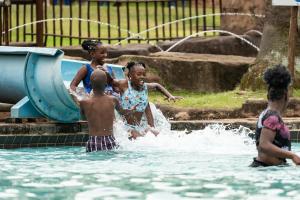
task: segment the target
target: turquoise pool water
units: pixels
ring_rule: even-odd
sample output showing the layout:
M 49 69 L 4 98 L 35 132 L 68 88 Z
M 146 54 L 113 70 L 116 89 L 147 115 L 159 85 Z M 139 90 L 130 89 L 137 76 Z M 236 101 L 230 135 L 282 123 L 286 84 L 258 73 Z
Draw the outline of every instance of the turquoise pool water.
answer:
M 85 149 L 77 147 L 45 148 L 27 148 L 11 150 L 0 150 L 0 199 L 122 199 L 145 199 L 149 200 L 166 199 L 270 199 L 299 199 L 300 191 L 300 169 L 291 163 L 288 167 L 251 168 L 247 167 L 256 153 L 254 144 L 247 136 L 247 131 L 242 129 L 228 131 L 221 127 L 208 127 L 201 131 L 194 131 L 186 136 L 183 132 L 173 132 L 156 137 L 149 135 L 136 141 L 123 141 L 119 150 L 108 152 L 85 153 Z M 293 150 L 300 152 L 299 144 L 293 144 Z

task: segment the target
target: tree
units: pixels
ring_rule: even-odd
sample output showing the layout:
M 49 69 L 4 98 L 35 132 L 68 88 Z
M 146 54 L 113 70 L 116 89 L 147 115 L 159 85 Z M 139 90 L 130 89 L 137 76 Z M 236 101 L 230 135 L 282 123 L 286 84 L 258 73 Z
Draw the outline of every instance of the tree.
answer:
M 253 89 L 251 90 L 264 89 L 265 85 L 262 78 L 263 73 L 267 67 L 273 66 L 275 64 L 281 63 L 287 66 L 288 64 L 288 40 L 290 20 L 290 7 L 272 6 L 272 0 L 266 0 L 266 6 L 265 19 L 262 38 L 260 46 L 260 51 L 258 55 L 254 64 L 250 67 L 248 71 L 243 77 L 241 81 L 241 89 Z M 296 49 L 296 60 L 300 58 L 300 49 L 299 40 L 297 40 Z

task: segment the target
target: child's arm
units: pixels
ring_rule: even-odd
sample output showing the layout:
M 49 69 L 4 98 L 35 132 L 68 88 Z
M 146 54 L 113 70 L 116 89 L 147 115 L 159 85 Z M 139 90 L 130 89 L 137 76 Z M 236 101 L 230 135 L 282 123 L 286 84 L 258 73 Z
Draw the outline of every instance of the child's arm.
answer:
M 87 73 L 87 70 L 85 66 L 83 66 L 77 73 L 70 84 L 70 88 L 75 91 L 76 91 L 76 88 L 82 80 L 83 80 Z
M 69 92 L 69 93 L 72 98 L 76 104 L 78 106 L 79 106 L 81 114 L 84 115 L 84 112 L 82 102 L 83 101 L 79 100 L 78 96 L 75 91 L 73 91 L 70 87 Z
M 161 92 L 161 93 L 165 95 L 167 100 L 170 101 L 170 100 L 175 101 L 178 99 L 182 99 L 182 97 L 173 96 L 168 90 L 158 83 L 148 83 L 146 84 L 149 89 L 155 89 Z
M 70 88 L 69 91 L 69 93 L 72 98 L 76 104 L 77 105 L 80 107 L 80 101 L 78 97 L 78 96 L 74 90 Z
M 126 111 L 124 110 L 120 104 L 119 100 L 115 97 L 113 96 L 110 97 L 113 98 L 114 103 L 115 107 L 116 110 L 122 115 L 126 115 Z

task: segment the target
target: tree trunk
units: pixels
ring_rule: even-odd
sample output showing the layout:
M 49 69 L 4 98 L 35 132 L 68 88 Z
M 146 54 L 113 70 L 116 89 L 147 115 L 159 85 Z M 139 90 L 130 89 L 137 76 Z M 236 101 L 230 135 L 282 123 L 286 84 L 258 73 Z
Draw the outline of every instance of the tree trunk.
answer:
M 272 6 L 272 0 L 266 0 L 266 13 L 265 22 L 263 30 L 263 35 L 262 40 L 260 46 L 260 51 L 255 62 L 253 66 L 250 67 L 248 72 L 243 76 L 241 83 L 241 89 L 249 89 L 256 90 L 265 88 L 262 76 L 266 68 L 280 63 L 284 64 L 286 67 L 288 64 L 288 41 L 290 21 L 290 15 L 291 7 Z M 297 61 L 300 57 L 300 47 L 297 36 L 296 53 L 296 64 L 297 66 Z

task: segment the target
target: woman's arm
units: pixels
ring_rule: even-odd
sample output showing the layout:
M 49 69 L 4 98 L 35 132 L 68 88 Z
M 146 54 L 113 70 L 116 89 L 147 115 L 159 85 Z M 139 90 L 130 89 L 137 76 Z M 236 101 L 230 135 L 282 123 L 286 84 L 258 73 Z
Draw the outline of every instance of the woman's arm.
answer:
M 276 133 L 275 131 L 265 128 L 263 128 L 261 132 L 258 148 L 264 153 L 273 157 L 283 158 L 292 159 L 295 164 L 299 165 L 300 163 L 300 157 L 290 151 L 284 150 L 276 146 L 272 143 L 274 140 Z
M 178 99 L 182 99 L 182 97 L 173 96 L 168 90 L 158 83 L 146 83 L 147 87 L 150 89 L 155 89 L 159 91 L 166 96 L 166 98 L 169 102 L 170 100 L 174 101 Z
M 71 90 L 76 91 L 76 88 L 79 84 L 84 78 L 87 74 L 87 70 L 85 66 L 81 67 L 73 79 L 70 84 L 70 89 L 73 89 Z

